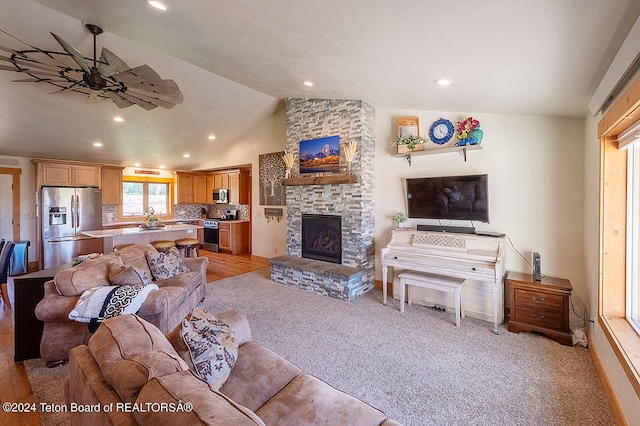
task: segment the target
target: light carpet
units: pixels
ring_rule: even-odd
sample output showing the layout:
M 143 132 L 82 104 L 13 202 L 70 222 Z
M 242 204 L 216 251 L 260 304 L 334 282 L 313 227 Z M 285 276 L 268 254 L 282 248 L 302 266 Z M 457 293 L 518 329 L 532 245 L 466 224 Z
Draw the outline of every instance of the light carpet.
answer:
M 390 299 L 387 306 L 382 305 L 382 292 L 374 290 L 349 303 L 273 282 L 269 278 L 269 268 L 210 283 L 203 305 L 213 312 L 236 309 L 246 314 L 251 326 L 254 340 L 286 358 L 307 372 L 385 412 L 390 417 L 406 425 L 615 425 L 615 420 L 587 349 L 580 346 L 567 347 L 543 336 L 530 333 L 510 333 L 501 325 L 499 336 L 492 333 L 492 323 L 469 318 L 462 319 L 461 328 L 455 328 L 453 313 L 436 311 L 417 305 L 408 306 L 403 315 L 399 311 L 397 301 Z M 63 401 L 62 380 L 45 377 L 66 375 L 65 366 L 47 370 L 38 359 L 24 362 L 37 400 L 50 403 Z M 66 424 L 62 419 L 42 416 L 44 425 Z M 39 370 L 40 378 L 34 376 L 34 370 Z

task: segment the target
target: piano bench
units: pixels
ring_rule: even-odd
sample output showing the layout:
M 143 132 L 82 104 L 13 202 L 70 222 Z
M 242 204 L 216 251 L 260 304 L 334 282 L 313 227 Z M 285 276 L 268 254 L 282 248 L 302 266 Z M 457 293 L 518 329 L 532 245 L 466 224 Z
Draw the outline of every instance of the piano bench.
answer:
M 465 280 L 457 278 L 425 273 L 409 272 L 404 272 L 399 275 L 400 281 L 400 311 L 404 313 L 405 291 L 405 286 L 407 287 L 408 299 L 408 304 L 411 305 L 412 299 L 412 286 L 432 289 L 435 290 L 454 293 L 456 326 L 460 328 L 460 319 L 465 317 L 465 313 L 461 303 L 461 291 Z

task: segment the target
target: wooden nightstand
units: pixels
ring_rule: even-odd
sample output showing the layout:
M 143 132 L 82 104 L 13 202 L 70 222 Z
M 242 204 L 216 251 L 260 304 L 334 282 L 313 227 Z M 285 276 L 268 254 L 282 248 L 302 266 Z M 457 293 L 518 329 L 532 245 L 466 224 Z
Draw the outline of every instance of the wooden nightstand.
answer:
M 569 299 L 572 289 L 570 281 L 566 279 L 549 277 L 545 277 L 540 281 L 535 281 L 532 275 L 509 272 L 506 281 L 509 287 L 510 305 L 510 316 L 507 329 L 512 332 L 533 331 L 540 332 L 562 344 L 572 346 L 572 338 L 569 323 Z

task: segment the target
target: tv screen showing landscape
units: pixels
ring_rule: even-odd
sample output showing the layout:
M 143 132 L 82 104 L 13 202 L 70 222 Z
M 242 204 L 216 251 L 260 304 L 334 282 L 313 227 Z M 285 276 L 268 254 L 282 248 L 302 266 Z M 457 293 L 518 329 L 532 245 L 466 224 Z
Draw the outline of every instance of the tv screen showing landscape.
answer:
M 340 147 L 340 140 L 338 135 L 309 140 L 304 140 L 300 142 L 300 173 L 311 173 L 330 172 L 339 173 Z
M 488 178 L 487 174 L 477 175 L 420 178 L 406 178 L 406 190 L 408 214 L 409 218 L 436 219 L 463 220 L 489 222 L 488 207 Z

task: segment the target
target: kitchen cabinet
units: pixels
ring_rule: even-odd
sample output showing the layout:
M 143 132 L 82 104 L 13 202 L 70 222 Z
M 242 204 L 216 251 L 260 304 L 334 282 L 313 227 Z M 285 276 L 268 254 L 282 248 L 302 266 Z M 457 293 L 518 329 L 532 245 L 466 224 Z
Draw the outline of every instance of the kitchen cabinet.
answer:
M 194 179 L 193 174 L 187 173 L 177 173 L 177 204 L 193 204 L 194 202 L 193 183 Z
M 214 181 L 214 189 L 224 189 L 229 188 L 229 176 L 227 172 L 222 172 L 220 173 L 216 173 L 213 175 Z
M 118 205 L 122 204 L 122 177 L 123 167 L 102 166 L 102 205 Z
M 211 202 L 208 196 L 207 185 L 207 173 L 189 173 L 177 172 L 177 204 L 207 204 Z
M 238 221 L 227 222 L 221 221 L 219 224 L 219 249 L 225 251 L 231 252 L 233 254 L 240 254 L 248 252 L 248 238 L 249 222 L 236 222 Z
M 193 202 L 196 204 L 206 204 L 210 202 L 208 198 L 206 189 L 207 185 L 207 174 L 197 174 L 193 176 L 193 191 L 194 197 Z
M 101 170 L 102 166 L 88 163 L 62 162 L 47 160 L 36 159 L 32 161 L 36 166 L 36 184 L 37 188 L 44 186 L 84 186 L 101 187 Z
M 244 204 L 249 204 L 251 178 L 248 170 L 241 170 L 237 172 L 228 173 L 229 189 L 229 204 L 237 205 Z

